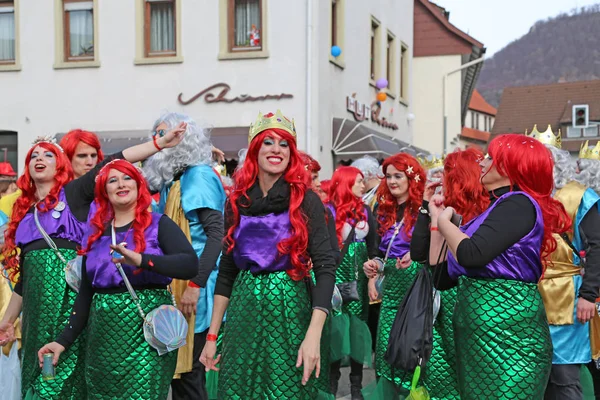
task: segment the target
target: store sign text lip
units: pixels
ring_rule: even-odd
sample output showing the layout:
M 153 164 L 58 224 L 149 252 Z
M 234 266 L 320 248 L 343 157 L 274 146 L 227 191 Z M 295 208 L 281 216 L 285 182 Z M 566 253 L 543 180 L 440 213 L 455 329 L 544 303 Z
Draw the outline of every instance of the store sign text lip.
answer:
M 347 110 L 353 114 L 356 121 L 361 122 L 369 119 L 373 122 L 383 127 L 389 128 L 393 130 L 397 130 L 399 129 L 397 124 L 389 122 L 383 117 L 379 117 L 381 107 L 375 102 L 370 106 L 362 103 L 351 96 L 347 96 Z
M 188 100 L 183 100 L 183 93 L 178 94 L 178 100 L 180 104 L 187 105 L 195 101 L 199 98 L 203 96 L 206 103 L 216 103 L 223 102 L 227 103 L 240 102 L 242 103 L 247 102 L 252 102 L 270 100 L 274 100 L 289 99 L 293 98 L 293 94 L 284 93 L 272 95 L 272 94 L 254 96 L 243 94 L 233 98 L 227 98 L 226 96 L 232 88 L 227 84 L 222 82 L 213 85 L 199 92 Z

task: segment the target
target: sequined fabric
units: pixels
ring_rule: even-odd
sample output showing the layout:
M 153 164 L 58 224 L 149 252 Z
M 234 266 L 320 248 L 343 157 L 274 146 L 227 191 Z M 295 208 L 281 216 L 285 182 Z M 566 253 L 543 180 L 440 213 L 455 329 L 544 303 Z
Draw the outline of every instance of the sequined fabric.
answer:
M 432 400 L 445 400 L 460 399 L 458 389 L 458 385 L 456 369 L 456 353 L 452 320 L 454 308 L 456 303 L 456 293 L 457 289 L 455 288 L 445 291 L 440 291 L 440 309 L 433 327 L 433 348 L 431 356 L 424 371 L 424 377 L 423 382 L 428 391 Z
M 376 347 L 376 372 L 377 376 L 390 380 L 406 389 L 410 388 L 413 373 L 400 370 L 394 369 L 385 361 L 385 354 L 387 350 L 390 331 L 399 307 L 406 293 L 414 281 L 417 273 L 421 267 L 419 263 L 414 262 L 406 269 L 396 269 L 396 259 L 392 258 L 387 260 L 384 271 L 385 277 L 383 284 L 383 294 L 379 320 Z
M 161 356 L 145 341 L 142 326 L 143 321 L 129 293 L 94 294 L 88 322 L 88 343 L 86 351 L 86 380 L 88 387 L 88 399 L 108 400 L 113 399 L 146 399 L 159 400 L 167 398 L 170 384 L 176 367 L 177 351 L 173 351 Z M 167 290 L 155 289 L 136 290 L 145 314 L 161 305 L 172 303 L 171 296 Z
M 511 280 L 495 279 L 486 280 L 470 278 L 462 276 L 459 281 L 454 319 L 455 338 L 457 345 L 457 365 L 459 388 L 462 400 L 507 399 L 539 400 L 543 399 L 551 367 L 552 353 L 552 344 L 543 303 L 536 284 Z
M 55 341 L 68 323 L 76 295 L 67 285 L 65 280 L 64 265 L 50 249 L 28 251 L 23 257 L 22 279 L 23 283 L 22 357 L 22 394 L 44 399 L 69 399 L 78 400 L 86 398 L 84 375 L 84 356 L 86 335 L 85 330 L 68 350 L 62 353 L 55 370 L 56 378 L 53 380 L 43 381 L 37 355 L 38 350 L 46 344 Z M 60 249 L 66 259 L 74 258 L 77 252 L 67 249 Z
M 240 271 L 235 281 L 227 313 L 227 321 L 224 330 L 222 359 L 218 385 L 218 399 L 273 399 L 288 399 L 305 400 L 319 398 L 324 395 L 319 389 L 320 385 L 313 374 L 305 386 L 301 384 L 303 369 L 295 366 L 299 349 L 309 325 L 312 311 L 305 281 L 294 282 L 285 271 L 254 275 L 248 271 Z M 322 365 L 321 374 L 326 374 L 327 369 Z M 328 351 L 322 344 L 321 353 Z

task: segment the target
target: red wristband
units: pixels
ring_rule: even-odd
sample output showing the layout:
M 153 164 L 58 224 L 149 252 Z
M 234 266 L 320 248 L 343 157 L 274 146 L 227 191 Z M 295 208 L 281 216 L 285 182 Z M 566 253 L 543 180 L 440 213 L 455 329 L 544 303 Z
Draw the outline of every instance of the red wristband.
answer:
M 189 281 L 187 286 L 190 287 L 195 288 L 199 288 L 201 287 L 192 281 Z
M 207 334 L 206 340 L 207 342 L 209 341 L 216 342 L 218 337 L 216 334 Z
M 157 139 L 158 135 L 154 135 L 153 138 L 153 143 L 155 147 L 158 151 L 161 151 L 162 150 L 158 144 L 157 142 L 158 138 Z
M 431 232 L 435 231 L 439 231 L 438 227 L 430 227 L 430 231 L 433 231 Z

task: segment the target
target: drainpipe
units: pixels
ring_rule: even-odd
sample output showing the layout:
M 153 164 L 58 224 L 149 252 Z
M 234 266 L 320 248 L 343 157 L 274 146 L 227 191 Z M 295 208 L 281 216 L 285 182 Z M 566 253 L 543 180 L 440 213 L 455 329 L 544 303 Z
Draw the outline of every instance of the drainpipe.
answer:
M 443 76 L 442 96 L 443 108 L 443 154 L 446 154 L 447 150 L 447 121 L 446 98 L 446 87 L 447 79 L 449 76 L 462 70 L 482 62 L 484 61 L 485 57 L 481 57 L 462 65 L 460 68 L 454 70 L 447 73 Z
M 312 102 L 312 31 L 313 27 L 312 20 L 312 6 L 313 0 L 307 0 L 306 17 L 306 24 L 307 28 L 306 39 L 306 74 L 305 78 L 306 80 L 305 84 L 306 90 L 306 106 L 305 135 L 305 149 L 307 153 L 311 154 L 311 144 L 312 122 L 311 118 Z

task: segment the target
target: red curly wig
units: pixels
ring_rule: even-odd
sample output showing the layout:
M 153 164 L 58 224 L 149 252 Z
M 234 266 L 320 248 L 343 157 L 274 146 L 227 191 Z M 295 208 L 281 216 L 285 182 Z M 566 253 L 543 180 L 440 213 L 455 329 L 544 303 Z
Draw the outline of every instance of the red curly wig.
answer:
M 79 129 L 75 129 L 70 131 L 61 139 L 60 144 L 64 151 L 67 158 L 71 161 L 75 155 L 76 149 L 80 142 L 89 145 L 97 150 L 97 163 L 103 161 L 104 157 L 99 139 L 94 133 Z
M 290 237 L 278 243 L 277 248 L 280 254 L 289 254 L 294 269 L 286 271 L 295 282 L 301 280 L 308 274 L 307 255 L 308 237 L 307 220 L 301 209 L 301 204 L 309 187 L 305 165 L 298 151 L 295 138 L 286 131 L 279 129 L 268 129 L 259 134 L 250 142 L 243 168 L 237 170 L 234 176 L 235 185 L 228 200 L 228 205 L 231 209 L 232 214 L 229 221 L 231 225 L 224 239 L 229 253 L 235 247 L 234 233 L 238 226 L 240 221 L 239 207 L 244 207 L 239 202 L 243 200 L 246 205 L 250 200 L 247 193 L 257 180 L 259 171 L 258 160 L 258 153 L 263 144 L 263 140 L 267 137 L 278 136 L 289 143 L 290 155 L 288 166 L 283 175 L 284 179 L 290 186 L 290 194 L 289 215 L 292 228 Z M 264 117 L 272 116 L 271 113 Z
M 11 279 L 16 278 L 19 271 L 19 265 L 16 255 L 17 255 L 15 237 L 19 224 L 29 210 L 38 200 L 36 197 L 36 185 L 31 176 L 29 169 L 32 153 L 35 148 L 40 147 L 53 153 L 56 159 L 56 170 L 54 178 L 54 184 L 46 197 L 37 206 L 39 212 L 45 212 L 54 208 L 58 202 L 59 193 L 65 184 L 73 179 L 73 174 L 70 161 L 65 155 L 57 146 L 47 142 L 40 142 L 31 147 L 26 156 L 25 163 L 24 172 L 17 181 L 17 185 L 22 192 L 21 196 L 16 200 L 8 226 L 5 235 L 5 243 L 2 253 L 5 259 L 4 266 Z
M 470 148 L 463 151 L 457 150 L 446 157 L 444 164 L 444 170 L 443 185 L 444 189 L 445 205 L 453 207 L 463 218 L 463 222 L 466 223 L 486 210 L 490 203 L 488 193 L 481 183 L 480 179 L 481 171 L 480 163 L 484 156 L 482 152 L 474 148 Z
M 403 231 L 409 239 L 412 235 L 412 230 L 416 222 L 419 208 L 422 202 L 424 191 L 426 176 L 426 172 L 417 160 L 411 155 L 404 153 L 399 153 L 384 160 L 382 167 L 383 174 L 386 176 L 388 167 L 391 165 L 399 171 L 405 172 L 408 179 L 408 198 L 405 203 L 406 205 L 403 216 L 404 222 L 404 226 Z M 380 227 L 378 233 L 382 236 L 389 230 L 396 221 L 397 212 L 399 205 L 396 198 L 392 195 L 386 182 L 382 182 L 377 191 L 378 207 L 377 216 Z M 412 173 L 407 172 L 412 166 Z
M 551 152 L 539 141 L 516 134 L 505 134 L 495 138 L 489 145 L 488 152 L 499 174 L 508 178 L 512 186 L 516 185 L 520 190 L 528 194 L 537 202 L 541 209 L 544 223 L 544 238 L 541 248 L 541 254 L 544 265 L 549 262 L 549 258 L 556 248 L 557 244 L 553 234 L 560 234 L 568 231 L 571 227 L 572 223 L 562 204 L 551 196 L 554 187 L 553 174 L 554 163 Z
M 321 189 L 324 195 L 325 196 L 321 198 L 322 200 L 325 204 L 330 202 L 329 198 L 329 194 L 331 187 L 331 180 L 328 179 L 326 180 L 321 181 Z
M 355 167 L 347 166 L 341 166 L 334 173 L 331 180 L 329 196 L 329 201 L 333 206 L 336 211 L 335 215 L 336 231 L 340 248 L 343 246 L 342 230 L 345 222 L 347 222 L 354 226 L 360 221 L 366 221 L 366 217 L 364 209 L 364 203 L 361 197 L 357 197 L 352 191 L 352 188 L 355 184 L 357 176 L 364 177 L 361 171 Z
M 88 238 L 85 248 L 79 252 L 80 256 L 86 254 L 90 249 L 93 244 L 103 233 L 107 225 L 114 217 L 114 210 L 108 198 L 106 186 L 111 170 L 116 170 L 131 177 L 137 183 L 138 194 L 134 220 L 132 226 L 135 248 L 135 252 L 144 252 L 146 244 L 144 233 L 153 220 L 149 209 L 151 202 L 151 196 L 144 178 L 139 170 L 132 164 L 124 160 L 114 160 L 102 167 L 97 176 L 95 188 L 95 199 L 98 205 L 97 211 L 89 221 L 94 231 Z

